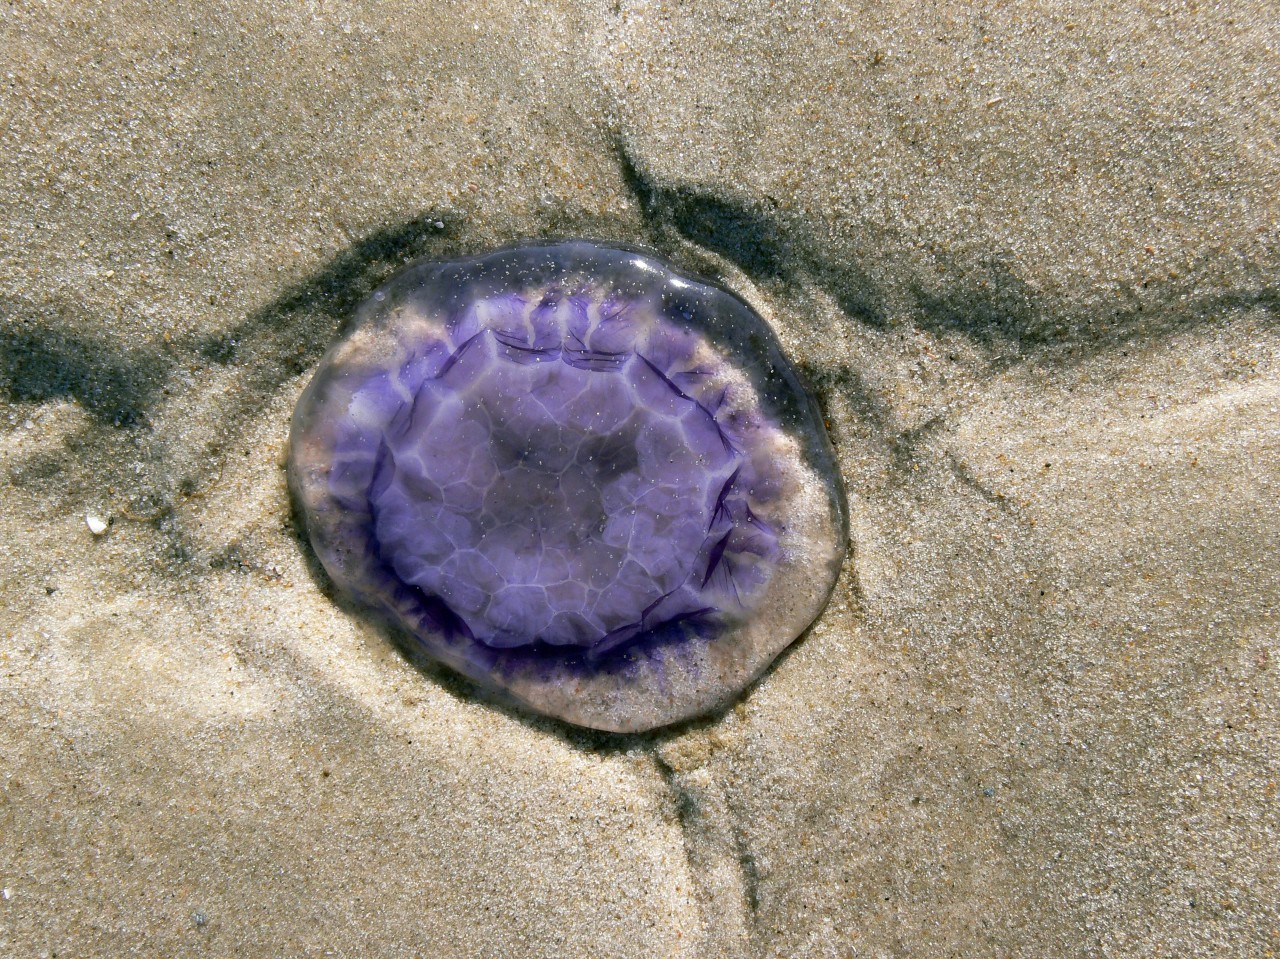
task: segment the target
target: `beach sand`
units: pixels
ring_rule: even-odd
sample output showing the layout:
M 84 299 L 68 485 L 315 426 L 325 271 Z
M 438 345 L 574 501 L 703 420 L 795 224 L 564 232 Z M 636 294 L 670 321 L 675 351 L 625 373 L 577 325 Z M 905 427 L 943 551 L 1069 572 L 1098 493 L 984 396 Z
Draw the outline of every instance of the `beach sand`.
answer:
M 0 481 L 0 956 L 865 957 L 1268 956 L 1280 949 L 1280 717 L 1277 712 L 1280 503 L 1280 24 L 1273 5 L 919 4 L 519 2 L 260 5 L 20 3 L 0 11 Z M 736 290 L 770 321 L 823 403 L 848 487 L 854 547 L 827 613 L 734 709 L 690 727 L 635 738 L 591 734 L 496 707 L 444 672 L 411 660 L 332 596 L 292 518 L 283 469 L 288 419 L 309 374 L 362 295 L 407 259 L 470 253 L 522 238 L 567 236 L 643 244 Z

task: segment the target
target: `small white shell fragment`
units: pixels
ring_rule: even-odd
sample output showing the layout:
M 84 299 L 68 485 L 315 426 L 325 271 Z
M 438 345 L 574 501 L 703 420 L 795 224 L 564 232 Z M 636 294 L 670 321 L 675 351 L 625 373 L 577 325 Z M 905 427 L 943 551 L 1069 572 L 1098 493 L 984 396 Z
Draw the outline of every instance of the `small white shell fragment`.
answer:
M 85 514 L 85 522 L 91 533 L 95 536 L 101 536 L 106 533 L 108 527 L 108 523 L 92 513 Z

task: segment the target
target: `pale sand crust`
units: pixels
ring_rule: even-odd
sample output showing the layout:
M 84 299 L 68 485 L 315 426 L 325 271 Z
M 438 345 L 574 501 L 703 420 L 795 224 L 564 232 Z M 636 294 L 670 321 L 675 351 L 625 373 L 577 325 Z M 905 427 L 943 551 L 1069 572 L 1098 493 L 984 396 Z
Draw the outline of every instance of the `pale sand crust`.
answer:
M 272 11 L 257 3 L 8 6 L 1 17 L 0 280 L 3 394 L 0 429 L 0 955 L 576 957 L 1265 955 L 1280 943 L 1277 641 L 1280 444 L 1278 32 L 1272 3 L 1119 9 L 1090 4 L 790 6 L 755 0 L 671 6 L 622 4 L 340 4 Z M 660 737 L 599 737 L 517 717 L 404 656 L 320 591 L 291 519 L 282 463 L 292 405 L 350 306 L 342 290 L 384 277 L 408 256 L 452 255 L 541 235 L 582 235 L 657 247 L 691 270 L 720 275 L 767 317 L 820 394 L 848 485 L 854 550 L 828 612 L 742 703 L 718 719 Z M 95 537 L 85 514 L 112 521 Z

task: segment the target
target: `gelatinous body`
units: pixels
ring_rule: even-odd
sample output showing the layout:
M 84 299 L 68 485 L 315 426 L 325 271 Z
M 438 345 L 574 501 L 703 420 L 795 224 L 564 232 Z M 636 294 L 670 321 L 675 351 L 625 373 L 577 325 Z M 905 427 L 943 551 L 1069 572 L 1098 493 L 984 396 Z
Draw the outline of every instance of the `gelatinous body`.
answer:
M 381 288 L 363 306 L 350 333 L 327 354 L 294 413 L 289 480 L 317 554 L 336 584 L 451 667 L 528 708 L 580 725 L 616 731 L 645 730 L 707 712 L 731 700 L 818 615 L 833 585 L 845 548 L 844 508 L 832 454 L 820 421 L 764 322 L 740 300 L 717 288 L 683 277 L 647 254 L 580 242 L 506 249 L 473 259 L 412 265 Z

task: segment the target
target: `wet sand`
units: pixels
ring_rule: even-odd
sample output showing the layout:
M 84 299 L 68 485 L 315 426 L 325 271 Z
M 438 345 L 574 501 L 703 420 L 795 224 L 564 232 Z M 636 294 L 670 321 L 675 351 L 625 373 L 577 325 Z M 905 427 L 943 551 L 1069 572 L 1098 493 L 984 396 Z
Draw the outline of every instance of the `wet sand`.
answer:
M 1280 502 L 1280 200 L 1280 27 L 1268 3 L 1103 9 L 1090 4 L 808 6 L 799 4 L 334 4 L 278 12 L 232 4 L 20 5 L 1 14 L 0 248 L 0 954 L 20 956 L 372 955 L 442 957 L 1261 956 L 1280 948 L 1277 688 Z M 703 724 L 638 738 L 587 734 L 491 706 L 464 683 L 410 658 L 331 597 L 294 525 L 282 471 L 289 415 L 312 369 L 362 295 L 409 258 L 465 254 L 522 238 L 568 236 L 642 244 L 739 292 L 773 325 L 823 403 L 849 491 L 854 547 L 829 610 L 736 708 Z

